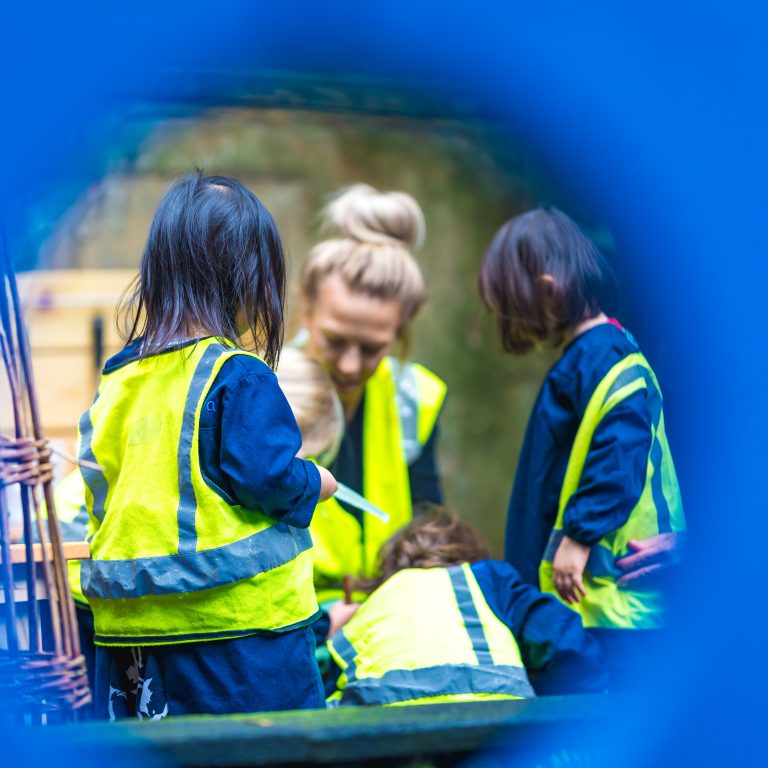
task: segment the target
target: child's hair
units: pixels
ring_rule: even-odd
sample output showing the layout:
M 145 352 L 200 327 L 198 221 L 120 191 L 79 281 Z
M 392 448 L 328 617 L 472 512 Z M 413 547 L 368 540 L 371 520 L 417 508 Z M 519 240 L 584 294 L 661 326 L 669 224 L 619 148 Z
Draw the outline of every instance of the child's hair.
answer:
M 490 557 L 488 545 L 479 533 L 470 525 L 460 520 L 455 512 L 440 505 L 423 502 L 415 507 L 413 520 L 389 539 L 380 550 L 377 576 L 373 580 L 359 582 L 358 587 L 361 591 L 371 592 L 400 570 L 411 568 L 424 568 L 447 567 L 484 560 Z
M 408 248 L 420 246 L 424 238 L 425 228 L 423 214 L 413 197 L 403 192 L 380 192 L 366 184 L 357 184 L 341 191 L 323 210 L 324 229 L 335 234 L 336 238 L 323 241 L 311 250 L 301 272 L 301 289 L 304 299 L 311 304 L 314 300 L 321 280 L 332 274 L 339 274 L 349 289 L 382 299 L 399 299 L 402 303 L 400 330 L 414 318 L 426 299 L 425 283 L 420 269 Z
M 597 247 L 566 214 L 553 207 L 540 207 L 512 218 L 497 232 L 484 254 L 478 281 L 481 297 L 496 316 L 503 346 L 506 351 L 514 353 L 526 352 L 537 344 L 556 347 L 562 343 L 568 331 L 601 312 L 614 313 L 617 300 L 615 274 Z
M 298 349 L 286 345 L 282 351 L 276 374 L 280 385 L 290 405 L 302 435 L 301 458 L 314 457 L 320 465 L 328 466 L 335 458 L 344 431 L 344 412 L 332 381 L 320 364 Z
M 285 289 L 285 269 L 283 249 L 278 229 L 270 213 L 255 195 L 237 180 L 222 176 L 206 176 L 197 172 L 183 176 L 174 183 L 162 199 L 153 218 L 135 286 L 120 308 L 126 313 L 123 337 L 127 343 L 142 336 L 141 355 L 146 356 L 158 353 L 174 340 L 201 331 L 236 342 L 248 326 L 259 351 L 269 365 L 275 367 L 283 340 L 283 308 Z

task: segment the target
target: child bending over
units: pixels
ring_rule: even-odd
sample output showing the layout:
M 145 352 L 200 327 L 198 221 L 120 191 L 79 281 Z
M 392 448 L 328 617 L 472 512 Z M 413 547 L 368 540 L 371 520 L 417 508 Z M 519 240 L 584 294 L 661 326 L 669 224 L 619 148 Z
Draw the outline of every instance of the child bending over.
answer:
M 329 640 L 330 652 L 337 667 L 329 705 L 413 704 L 426 702 L 524 698 L 547 693 L 600 692 L 606 689 L 607 675 L 597 643 L 584 632 L 579 617 L 554 598 L 525 583 L 510 564 L 489 559 L 487 546 L 473 529 L 444 508 L 432 505 L 385 544 L 380 553 L 380 577 L 366 585 L 371 594 L 344 627 Z

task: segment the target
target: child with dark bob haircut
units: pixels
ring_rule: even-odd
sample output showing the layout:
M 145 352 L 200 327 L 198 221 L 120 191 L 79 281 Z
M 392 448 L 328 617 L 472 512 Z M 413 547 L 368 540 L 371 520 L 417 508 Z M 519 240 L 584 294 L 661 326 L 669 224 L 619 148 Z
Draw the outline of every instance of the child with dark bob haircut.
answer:
M 531 414 L 518 465 L 509 509 L 505 556 L 521 573 L 525 580 L 561 597 L 608 646 L 625 634 L 620 630 L 657 629 L 664 623 L 663 596 L 657 586 L 638 580 L 627 584 L 617 561 L 639 548 L 642 540 L 671 535 L 685 528 L 680 492 L 666 435 L 661 391 L 654 373 L 630 333 L 608 314 L 614 311 L 617 296 L 614 275 L 597 247 L 568 216 L 554 208 L 537 208 L 510 219 L 494 236 L 483 258 L 479 279 L 480 295 L 496 316 L 504 349 L 517 354 L 535 347 L 562 347 L 562 354 L 546 377 Z
M 253 193 L 233 178 L 194 173 L 175 181 L 160 203 L 151 226 L 135 290 L 129 302 L 131 313 L 126 348 L 106 362 L 95 402 L 80 420 L 80 454 L 102 469 L 82 468 L 87 506 L 93 526 L 92 559 L 81 564 L 82 589 L 93 610 L 97 650 L 95 703 L 97 716 L 154 719 L 177 714 L 214 714 L 314 707 L 323 705 L 322 686 L 314 660 L 313 622 L 320 616 L 313 589 L 311 541 L 308 529 L 315 505 L 335 492 L 335 481 L 328 471 L 296 457 L 303 439 L 272 370 L 282 345 L 285 268 L 280 235 L 270 213 Z M 238 346 L 244 333 L 254 339 L 265 359 Z
M 525 698 L 546 693 L 600 692 L 607 688 L 607 676 L 598 644 L 585 633 L 577 616 L 554 598 L 525 583 L 510 564 L 491 560 L 488 547 L 480 535 L 451 511 L 436 505 L 421 505 L 413 522 L 398 532 L 381 548 L 377 578 L 356 585 L 371 595 L 328 644 L 337 669 L 326 687 L 330 705 L 414 704 L 427 702 Z

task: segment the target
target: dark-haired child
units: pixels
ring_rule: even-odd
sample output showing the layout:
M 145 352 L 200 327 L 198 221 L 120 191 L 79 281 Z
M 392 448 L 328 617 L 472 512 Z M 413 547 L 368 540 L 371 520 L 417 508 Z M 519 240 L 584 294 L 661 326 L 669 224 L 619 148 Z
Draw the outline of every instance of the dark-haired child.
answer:
M 656 629 L 664 624 L 663 596 L 657 586 L 642 580 L 622 581 L 621 558 L 638 548 L 638 541 L 666 535 L 672 537 L 685 527 L 680 493 L 666 436 L 661 392 L 656 377 L 631 334 L 610 316 L 617 302 L 614 274 L 595 245 L 568 216 L 554 208 L 538 208 L 513 218 L 498 231 L 485 253 L 479 277 L 480 294 L 496 316 L 504 350 L 517 354 L 539 347 L 562 348 L 562 354 L 547 375 L 532 411 L 522 448 L 509 507 L 505 556 L 528 581 L 563 598 L 610 650 L 627 641 L 626 629 Z
M 332 495 L 336 483 L 326 470 L 296 457 L 302 438 L 273 372 L 283 338 L 284 260 L 279 233 L 270 214 L 254 194 L 234 179 L 197 173 L 179 179 L 162 199 L 152 223 L 131 305 L 133 311 L 125 348 L 106 363 L 95 402 L 80 421 L 80 456 L 103 469 L 82 468 L 88 509 L 94 528 L 91 544 L 92 560 L 82 563 L 82 589 L 93 611 L 97 649 L 96 716 L 156 719 L 169 714 L 226 713 L 322 706 L 322 685 L 315 664 L 312 625 L 319 613 L 312 582 L 311 540 L 307 529 L 317 502 Z M 250 332 L 264 359 L 238 347 L 238 338 Z
M 359 586 L 372 593 L 349 621 L 328 641 L 336 673 L 331 679 L 329 705 L 399 705 L 431 702 L 526 698 L 545 693 L 603 692 L 608 678 L 598 644 L 585 633 L 578 616 L 552 597 L 525 583 L 509 563 L 490 560 L 487 546 L 475 530 L 444 508 L 432 505 L 382 546 L 377 580 Z

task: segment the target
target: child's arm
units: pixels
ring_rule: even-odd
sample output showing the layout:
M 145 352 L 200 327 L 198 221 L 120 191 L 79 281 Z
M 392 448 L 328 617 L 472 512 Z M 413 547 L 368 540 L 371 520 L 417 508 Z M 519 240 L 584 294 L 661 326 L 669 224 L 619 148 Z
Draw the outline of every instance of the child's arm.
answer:
M 556 552 L 553 562 L 553 578 L 556 589 L 562 598 L 569 604 L 579 601 L 585 594 L 583 583 L 583 575 L 590 552 L 590 547 L 576 541 L 568 536 L 564 536 Z
M 584 594 L 582 578 L 591 547 L 599 542 L 604 536 L 625 524 L 643 492 L 652 437 L 652 423 L 645 390 L 641 390 L 624 400 L 607 413 L 595 431 L 582 473 L 579 486 L 564 510 L 563 521 L 564 537 L 553 560 L 553 578 L 558 591 L 567 603 L 578 602 Z
M 308 527 L 320 495 L 331 493 L 335 488 L 335 482 L 328 471 L 322 474 L 313 463 L 295 458 L 301 446 L 301 436 L 291 410 L 273 373 L 260 360 L 239 355 L 225 362 L 201 410 L 200 447 L 201 469 L 208 484 L 220 491 L 223 497 L 296 527 Z
M 555 598 L 524 582 L 516 570 L 507 563 L 489 560 L 471 565 L 473 572 L 490 607 L 498 618 L 511 630 L 518 643 L 524 664 L 537 694 L 554 694 L 604 692 L 608 685 L 608 675 L 598 643 L 583 629 L 579 615 L 564 606 Z

